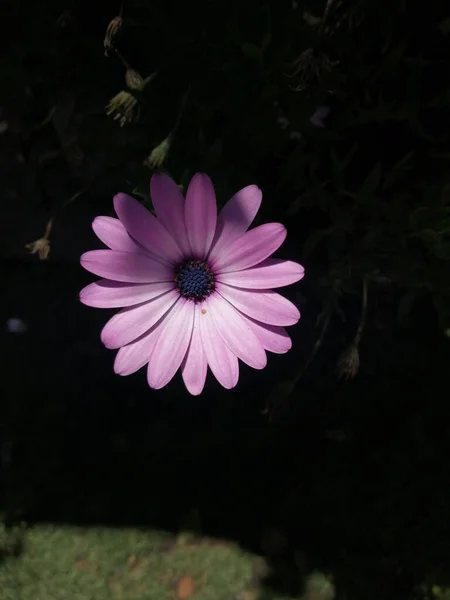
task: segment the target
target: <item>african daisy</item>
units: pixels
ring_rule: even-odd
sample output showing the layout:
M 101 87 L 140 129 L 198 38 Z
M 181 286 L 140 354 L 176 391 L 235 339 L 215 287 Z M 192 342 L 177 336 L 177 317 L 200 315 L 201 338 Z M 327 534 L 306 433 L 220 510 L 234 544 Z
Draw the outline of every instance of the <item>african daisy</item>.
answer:
M 269 258 L 285 240 L 286 228 L 278 223 L 268 223 L 248 230 L 260 207 L 263 194 L 257 186 L 251 185 L 237 192 L 217 215 L 216 199 L 212 182 L 206 174 L 198 173 L 190 180 L 185 199 L 175 182 L 165 174 L 154 175 L 149 186 L 156 217 L 134 198 L 120 192 L 114 198 L 114 206 L 118 219 L 104 216 L 98 217 L 93 222 L 94 233 L 109 248 L 90 251 L 82 255 L 81 264 L 87 271 L 104 278 L 85 287 L 80 294 L 81 302 L 93 308 L 123 308 L 108 321 L 100 335 L 106 348 L 119 349 L 113 367 L 118 375 L 128 375 L 147 365 L 147 377 L 150 388 L 159 389 L 169 383 L 179 368 L 188 392 L 199 395 L 204 387 L 208 366 L 221 385 L 228 389 L 235 387 L 239 377 L 238 359 L 257 370 L 266 367 L 266 352 L 285 353 L 291 348 L 291 341 L 284 327 L 297 323 L 301 315 L 295 305 L 271 289 L 291 284 L 303 278 L 304 268 L 295 262 Z

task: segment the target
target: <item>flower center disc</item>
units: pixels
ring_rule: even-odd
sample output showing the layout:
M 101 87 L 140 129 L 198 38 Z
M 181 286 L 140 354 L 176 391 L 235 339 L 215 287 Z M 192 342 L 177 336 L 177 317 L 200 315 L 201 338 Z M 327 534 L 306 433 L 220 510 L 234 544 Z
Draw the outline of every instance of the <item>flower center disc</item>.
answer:
M 175 282 L 177 290 L 181 296 L 197 303 L 202 301 L 208 297 L 215 289 L 215 282 L 213 273 L 206 262 L 201 260 L 188 260 L 179 265 L 175 272 Z

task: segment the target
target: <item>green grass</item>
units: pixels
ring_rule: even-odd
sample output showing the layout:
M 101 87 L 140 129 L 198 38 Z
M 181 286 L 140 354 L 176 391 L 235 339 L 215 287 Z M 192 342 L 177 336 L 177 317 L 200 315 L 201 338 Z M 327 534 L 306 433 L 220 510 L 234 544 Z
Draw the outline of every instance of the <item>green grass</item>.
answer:
M 6 557 L 0 567 L 0 596 L 2 600 L 105 600 L 113 598 L 125 600 L 166 600 L 183 597 L 183 591 L 197 600 L 229 600 L 241 597 L 246 598 L 249 593 L 258 559 L 242 551 L 233 544 L 200 538 L 192 543 L 171 537 L 163 532 L 128 529 L 63 527 L 49 526 L 34 526 L 26 531 L 23 550 L 19 557 Z M 190 578 L 184 589 L 180 582 L 184 578 Z

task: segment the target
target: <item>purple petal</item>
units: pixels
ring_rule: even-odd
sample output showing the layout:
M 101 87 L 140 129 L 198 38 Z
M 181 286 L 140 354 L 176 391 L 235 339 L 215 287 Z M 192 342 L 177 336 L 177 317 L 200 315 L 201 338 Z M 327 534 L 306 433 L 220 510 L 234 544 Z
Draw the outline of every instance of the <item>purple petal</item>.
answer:
M 238 271 L 243 270 L 258 264 L 263 261 L 276 251 L 286 238 L 286 229 L 282 224 L 276 223 L 268 223 L 252 229 L 245 233 L 231 244 L 215 261 L 211 261 L 211 265 L 215 273 L 221 273 Z
M 324 127 L 324 122 L 323 122 L 328 116 L 330 112 L 330 108 L 326 106 L 319 106 L 313 114 L 310 119 L 310 122 L 315 125 L 320 127 Z
M 170 291 L 163 295 L 140 305 L 124 309 L 111 318 L 106 324 L 101 333 L 101 337 L 102 341 L 107 348 L 116 349 L 129 343 L 135 340 L 147 331 L 164 316 L 179 298 L 179 294 L 175 291 Z
M 207 175 L 202 173 L 197 173 L 192 179 L 187 190 L 185 206 L 185 218 L 188 236 L 194 257 L 203 259 L 207 256 L 213 240 L 216 228 L 217 214 L 216 199 L 214 189 L 211 181 Z
M 214 294 L 205 301 L 205 307 L 207 311 L 211 313 L 212 319 L 217 330 L 225 343 L 232 352 L 245 363 L 256 369 L 262 369 L 266 366 L 267 360 L 266 354 L 261 344 L 246 320 L 222 297 L 218 294 Z
M 119 193 L 114 198 L 114 205 L 116 212 L 129 234 L 149 251 L 167 261 L 174 264 L 181 261 L 183 257 L 182 252 L 170 234 L 158 220 L 139 202 L 127 194 Z
M 200 333 L 200 324 L 199 319 L 202 318 L 200 305 L 194 305 L 194 320 L 191 340 L 188 350 L 181 367 L 183 380 L 188 391 L 193 395 L 199 395 L 203 390 L 205 383 L 207 372 L 207 362 L 205 353 L 203 349 Z
M 292 342 L 289 335 L 283 327 L 272 326 L 261 323 L 243 315 L 256 335 L 265 350 L 278 354 L 283 354 L 290 350 L 292 346 Z
M 194 309 L 195 305 L 190 301 L 183 298 L 180 298 L 170 315 L 166 318 L 161 326 L 162 330 L 160 335 L 156 343 L 148 366 L 147 377 L 149 386 L 154 389 L 160 389 L 169 383 L 180 366 L 185 356 L 189 346 L 192 334 L 194 315 Z
M 161 324 L 163 320 L 159 320 L 148 332 L 133 342 L 120 348 L 116 356 L 114 364 L 114 372 L 119 375 L 124 376 L 129 375 L 137 371 L 149 362 L 152 353 L 157 340 L 161 332 Z M 163 319 L 167 318 L 164 315 Z
M 119 282 L 138 283 L 167 282 L 172 281 L 174 276 L 171 268 L 148 256 L 132 252 L 123 252 L 112 250 L 94 250 L 85 253 L 81 256 L 80 261 L 81 265 L 88 271 L 98 276 L 114 280 Z
M 86 286 L 80 293 L 80 301 L 88 306 L 99 308 L 118 308 L 132 306 L 152 299 L 175 288 L 173 282 L 163 282 L 143 284 L 131 284 L 103 279 Z
M 279 294 L 270 290 L 248 290 L 232 287 L 225 284 L 217 283 L 216 288 L 218 293 L 237 309 L 246 315 L 260 322 L 272 325 L 287 326 L 296 324 L 300 318 L 300 312 L 294 304 Z
M 210 259 L 213 260 L 217 259 L 222 251 L 245 232 L 253 221 L 260 207 L 262 199 L 262 191 L 255 185 L 249 185 L 236 193 L 227 203 L 221 211 L 218 217 L 216 231 L 210 254 Z
M 185 216 L 185 201 L 181 192 L 177 185 L 170 177 L 165 174 L 156 174 L 151 178 L 150 185 L 150 190 L 153 206 L 159 220 L 176 241 L 181 250 L 185 256 L 190 256 L 192 252 L 187 235 Z
M 236 386 L 239 378 L 239 364 L 236 355 L 229 349 L 220 336 L 208 311 L 206 302 L 201 306 L 199 328 L 202 345 L 206 358 L 208 364 L 213 374 L 219 383 L 225 388 L 230 389 Z
M 250 289 L 265 289 L 281 287 L 295 283 L 304 277 L 304 268 L 299 264 L 292 261 L 268 258 L 254 267 L 240 271 L 218 274 L 217 280 L 224 283 L 238 287 Z
M 128 252 L 145 252 L 145 250 L 139 247 L 130 237 L 120 220 L 112 217 L 101 216 L 95 218 L 92 224 L 92 228 L 99 239 L 108 247 L 113 250 Z

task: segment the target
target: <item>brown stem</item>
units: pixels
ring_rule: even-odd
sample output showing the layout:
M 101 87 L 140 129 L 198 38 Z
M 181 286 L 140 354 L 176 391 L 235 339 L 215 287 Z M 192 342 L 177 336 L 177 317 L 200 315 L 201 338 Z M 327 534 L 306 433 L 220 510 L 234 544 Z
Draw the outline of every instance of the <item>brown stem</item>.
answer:
M 361 311 L 361 315 L 358 327 L 353 343 L 358 348 L 363 333 L 366 321 L 368 300 L 368 289 L 369 279 L 366 275 L 363 280 L 362 304 Z
M 129 63 L 126 60 L 119 50 L 114 46 L 114 48 L 113 49 L 116 54 L 123 65 L 126 69 L 130 69 L 131 68 Z
M 302 366 L 294 377 L 292 381 L 296 384 L 301 378 L 308 368 L 312 362 L 320 348 L 324 340 L 330 323 L 332 312 L 331 307 L 329 307 L 326 312 L 322 328 L 318 337 L 308 358 Z

